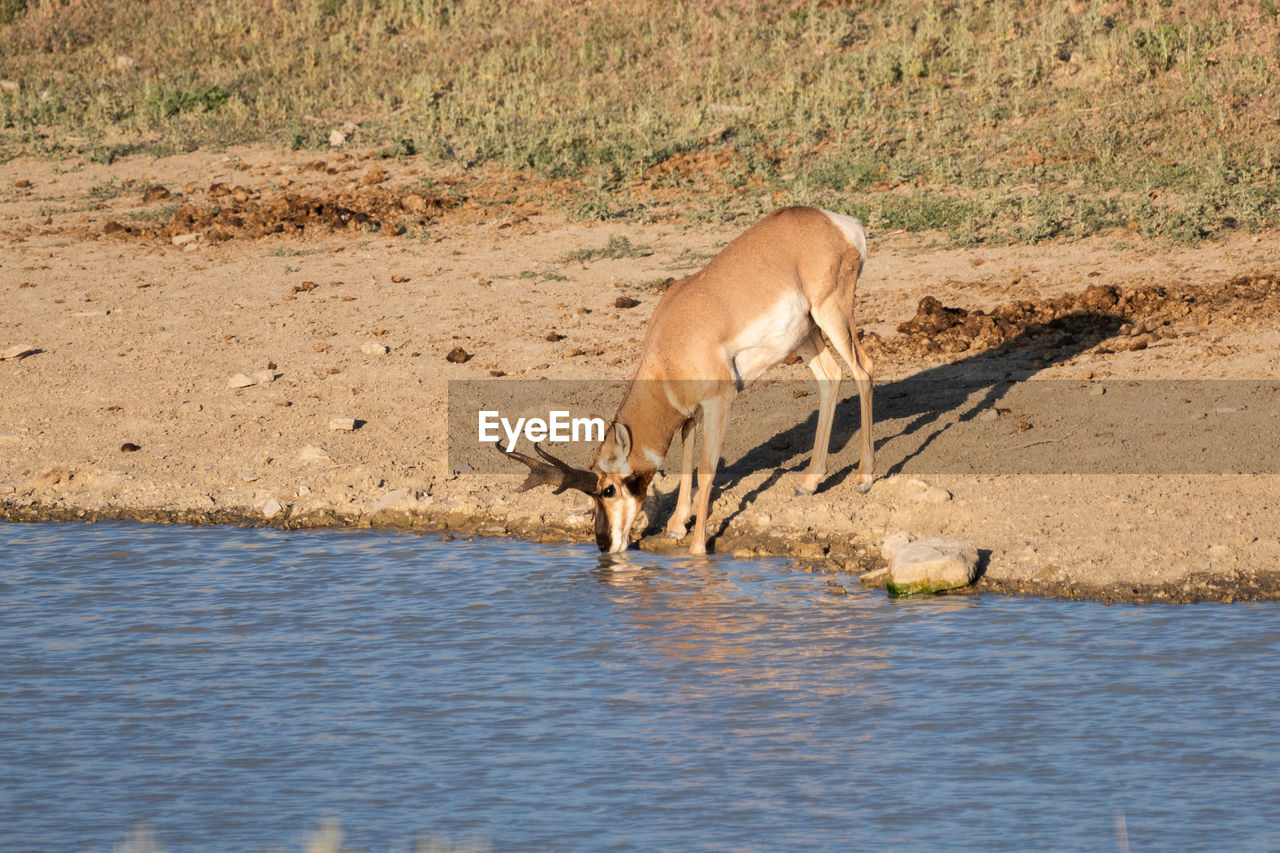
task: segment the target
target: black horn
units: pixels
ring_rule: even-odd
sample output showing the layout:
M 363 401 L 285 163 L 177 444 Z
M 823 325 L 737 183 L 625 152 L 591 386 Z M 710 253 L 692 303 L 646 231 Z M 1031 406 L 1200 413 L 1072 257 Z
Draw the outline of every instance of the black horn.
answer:
M 574 489 L 589 494 L 594 494 L 597 486 L 597 476 L 589 470 L 574 467 L 550 454 L 535 443 L 534 449 L 545 462 L 515 451 L 505 451 L 495 443 L 495 448 L 505 455 L 516 459 L 524 464 L 530 469 L 530 473 L 515 491 L 521 492 L 543 485 L 553 486 L 553 493 L 558 494 L 568 489 Z

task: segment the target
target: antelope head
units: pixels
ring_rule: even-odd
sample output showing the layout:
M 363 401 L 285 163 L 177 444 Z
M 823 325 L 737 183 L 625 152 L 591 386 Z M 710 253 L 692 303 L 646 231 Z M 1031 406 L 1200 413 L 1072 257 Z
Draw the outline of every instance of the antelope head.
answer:
M 551 485 L 557 495 L 571 488 L 589 495 L 594 501 L 594 522 L 596 543 L 601 552 L 614 553 L 625 551 L 629 544 L 630 532 L 657 469 L 633 470 L 629 459 L 632 445 L 630 429 L 625 425 L 615 421 L 607 432 L 590 469 L 577 468 L 552 455 L 535 443 L 534 448 L 541 460 L 513 451 L 499 450 L 523 463 L 531 472 L 515 491 L 522 492 L 541 485 Z

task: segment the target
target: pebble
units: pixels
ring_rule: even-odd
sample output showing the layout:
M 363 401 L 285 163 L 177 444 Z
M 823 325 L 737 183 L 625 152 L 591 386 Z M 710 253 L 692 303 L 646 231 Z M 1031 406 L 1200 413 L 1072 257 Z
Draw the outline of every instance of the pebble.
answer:
M 357 418 L 346 416 L 336 416 L 329 419 L 328 426 L 330 430 L 345 431 L 352 431 L 356 429 L 357 423 Z
M 38 351 L 35 347 L 24 344 L 10 346 L 4 350 L 0 351 L 0 360 L 4 360 L 20 358 L 37 353 Z
M 147 187 L 142 196 L 142 203 L 148 204 L 167 199 L 171 197 L 171 193 L 167 188 L 158 184 Z
M 978 557 L 977 549 L 967 541 L 936 537 L 918 540 L 897 551 L 890 561 L 887 588 L 894 597 L 937 592 L 966 586 L 972 583 L 976 576 Z
M 464 363 L 472 356 L 460 347 L 455 347 L 446 355 L 446 360 L 452 363 Z
M 391 509 L 403 501 L 410 496 L 410 490 L 406 488 L 400 488 L 388 492 L 368 510 L 368 515 L 374 515 L 381 511 Z
M 361 351 L 367 355 L 384 355 L 389 352 L 389 348 L 385 345 L 374 342 L 367 342 L 361 345 Z
M 202 233 L 194 232 L 171 236 L 171 244 L 178 247 L 183 247 L 194 243 L 198 241 L 202 238 Z
M 273 383 L 277 375 L 271 370 L 262 370 L 254 373 L 251 376 L 255 383 L 262 385 Z
M 326 462 L 331 459 L 323 448 L 315 445 L 305 445 L 299 453 L 299 460 L 306 462 Z
M 270 519 L 283 512 L 283 505 L 274 497 L 268 500 L 262 505 L 261 510 L 265 519 Z
M 998 420 L 999 414 L 995 409 L 989 408 L 984 410 L 977 415 L 976 420 L 982 422 L 989 422 Z
M 934 486 L 918 480 L 914 480 L 910 483 L 922 489 L 913 496 L 916 502 L 932 504 L 940 504 L 952 500 L 952 494 L 948 491 L 940 487 Z
M 328 140 L 328 144 L 332 147 L 336 148 L 344 146 L 347 141 L 347 135 L 340 130 L 334 129 L 330 134 Z
M 257 384 L 255 379 L 243 373 L 237 373 L 228 379 L 228 387 L 234 389 L 249 387 Z

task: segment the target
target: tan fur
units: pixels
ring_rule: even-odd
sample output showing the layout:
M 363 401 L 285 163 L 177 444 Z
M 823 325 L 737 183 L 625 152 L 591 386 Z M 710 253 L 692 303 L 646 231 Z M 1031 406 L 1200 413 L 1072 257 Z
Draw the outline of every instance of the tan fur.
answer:
M 684 464 L 676 510 L 666 532 L 681 537 L 691 508 L 691 434 L 695 417 L 704 422 L 703 451 L 698 470 L 697 520 L 689 551 L 704 554 L 709 497 L 733 400 L 739 388 L 794 352 L 799 352 L 820 382 L 819 420 L 812 462 L 798 492 L 813 493 L 825 475 L 827 452 L 841 372 L 823 341 L 822 332 L 851 369 L 858 384 L 862 414 L 862 451 L 857 481 L 864 492 L 871 486 L 874 464 L 871 434 L 871 363 L 857 342 L 853 321 L 855 289 L 864 262 L 865 238 L 857 221 L 811 208 L 787 208 L 769 215 L 733 241 L 701 271 L 677 283 L 664 294 L 652 316 L 636 372 L 614 420 L 630 429 L 630 448 L 624 468 L 628 474 L 653 475 L 656 458 L 664 457 L 677 430 L 682 432 Z M 619 465 L 598 464 L 616 457 L 618 449 L 610 434 L 598 452 L 595 469 L 602 485 L 618 475 Z M 615 539 L 609 551 L 626 547 Z

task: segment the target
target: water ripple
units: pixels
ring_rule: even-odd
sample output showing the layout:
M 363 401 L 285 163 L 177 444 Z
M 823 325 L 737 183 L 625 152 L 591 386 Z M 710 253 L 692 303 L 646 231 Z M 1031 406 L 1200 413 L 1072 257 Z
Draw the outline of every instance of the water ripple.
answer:
M 1280 630 L 1271 605 L 1129 607 L 968 597 L 893 603 L 877 594 L 824 595 L 823 580 L 782 563 L 628 555 L 603 561 L 591 549 L 496 541 L 465 542 L 372 531 L 320 532 L 102 525 L 0 525 L 0 849 L 110 850 L 144 821 L 169 850 L 299 848 L 326 816 L 338 817 L 352 841 L 372 849 L 409 848 L 414 838 L 490 838 L 495 849 L 692 850 L 867 847 L 891 849 L 1112 848 L 1118 813 L 1134 848 L 1276 849 L 1280 731 L 1273 709 L 1280 687 Z

